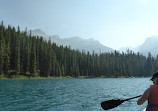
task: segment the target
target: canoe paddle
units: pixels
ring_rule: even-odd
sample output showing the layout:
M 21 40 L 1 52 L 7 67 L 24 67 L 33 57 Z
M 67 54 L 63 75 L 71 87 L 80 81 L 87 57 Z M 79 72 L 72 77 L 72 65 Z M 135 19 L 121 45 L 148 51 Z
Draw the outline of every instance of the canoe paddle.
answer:
M 110 100 L 102 102 L 101 101 L 101 106 L 104 110 L 108 110 L 114 108 L 118 106 L 124 102 L 132 99 L 137 98 L 143 95 L 141 95 L 127 99 L 123 100 L 117 99 L 119 100 Z

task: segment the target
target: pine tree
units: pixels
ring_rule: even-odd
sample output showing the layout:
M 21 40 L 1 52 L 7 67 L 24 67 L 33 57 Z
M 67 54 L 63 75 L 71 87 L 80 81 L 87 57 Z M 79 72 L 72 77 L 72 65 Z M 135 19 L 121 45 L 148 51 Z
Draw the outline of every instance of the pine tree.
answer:
M 146 76 L 150 76 L 154 73 L 154 69 L 153 64 L 151 53 L 149 51 L 147 59 L 145 66 L 146 70 Z
M 18 25 L 18 31 L 15 38 L 16 38 L 16 42 L 15 45 L 16 43 L 15 48 L 15 70 L 17 75 L 19 75 L 20 71 L 20 28 Z
M 31 51 L 30 50 L 29 39 L 27 36 L 26 41 L 24 47 L 24 56 L 23 54 L 24 58 L 24 62 L 25 60 L 23 68 L 24 72 L 25 75 L 30 76 L 30 55 Z
M 0 75 L 4 74 L 3 73 L 3 67 L 4 59 L 4 55 L 5 41 L 3 35 L 4 31 L 3 33 L 4 28 L 3 25 L 3 20 L 0 27 Z
M 51 54 L 52 51 L 51 42 L 50 38 L 48 42 L 47 55 L 47 62 L 48 60 L 47 65 L 47 76 L 50 76 L 52 65 L 52 52 Z
M 51 54 L 52 52 L 51 56 L 52 54 L 52 61 L 51 59 L 52 66 L 51 67 L 50 76 L 56 76 L 56 63 L 57 59 L 56 61 L 56 55 L 54 51 L 52 50 Z
M 10 32 L 9 28 L 7 32 L 6 30 L 6 35 L 5 40 L 6 38 L 5 42 L 6 40 L 5 45 L 6 43 L 4 50 L 4 62 L 5 60 L 3 70 L 4 70 L 4 74 L 8 76 L 8 75 L 10 68 Z
M 106 76 L 110 77 L 115 76 L 119 77 L 122 76 L 150 76 L 153 72 L 158 70 L 158 58 L 153 58 L 149 52 L 148 57 L 143 56 L 138 53 L 136 54 L 128 49 L 126 53 L 122 53 L 116 52 L 95 54 L 95 51 L 91 54 L 83 51 L 81 52 L 77 50 L 73 50 L 67 47 L 59 46 L 55 43 L 51 43 L 51 40 L 47 41 L 42 38 L 36 37 L 31 35 L 31 31 L 29 36 L 27 35 L 27 31 L 21 33 L 19 25 L 17 31 L 9 26 L 7 28 L 3 27 L 3 21 L 0 26 L 0 75 L 4 74 L 7 75 L 11 75 L 15 74 L 20 75 L 20 74 L 30 76 L 36 76 L 39 72 L 40 76 L 70 76 L 74 77 L 83 76 L 94 76 L 92 77 L 101 76 Z
M 36 38 L 34 37 L 32 37 L 31 42 L 31 49 L 30 62 L 30 72 L 31 76 L 37 76 L 37 72 L 36 63 L 36 41 L 35 43 Z

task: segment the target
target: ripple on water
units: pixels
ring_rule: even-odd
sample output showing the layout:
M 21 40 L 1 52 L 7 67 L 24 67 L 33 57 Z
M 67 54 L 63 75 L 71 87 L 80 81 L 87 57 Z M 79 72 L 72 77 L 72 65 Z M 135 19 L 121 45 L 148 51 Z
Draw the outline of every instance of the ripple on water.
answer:
M 56 111 L 103 111 L 100 106 L 100 102 L 108 100 L 113 99 L 125 99 L 139 95 L 143 93 L 146 88 L 148 88 L 151 83 L 148 78 L 110 78 L 104 79 L 60 79 L 32 80 L 0 80 L 0 111 Z M 142 111 L 145 107 L 145 105 L 141 106 L 136 106 L 137 99 L 134 99 L 129 101 L 125 102 L 118 107 L 110 110 L 108 111 Z

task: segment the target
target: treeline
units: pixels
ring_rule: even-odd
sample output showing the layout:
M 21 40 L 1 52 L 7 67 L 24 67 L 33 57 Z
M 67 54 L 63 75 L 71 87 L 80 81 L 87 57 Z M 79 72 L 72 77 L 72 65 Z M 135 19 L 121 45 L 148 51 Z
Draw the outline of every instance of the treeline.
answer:
M 107 53 L 95 54 L 95 51 L 92 55 L 91 53 L 82 51 L 82 52 L 76 50 L 72 50 L 68 47 L 58 46 L 52 41 L 46 41 L 41 37 L 35 36 L 27 35 L 27 31 L 20 31 L 20 27 L 17 28 L 9 26 L 9 24 L 7 28 L 3 25 L 3 22 L 1 22 L 0 29 L 0 75 L 10 76 L 14 75 L 37 76 L 47 77 L 52 76 L 56 77 L 65 76 L 73 76 L 71 77 L 86 76 L 95 77 L 100 76 L 113 77 L 128 76 L 132 76 L 136 77 L 141 76 L 151 76 L 158 68 L 158 58 L 153 58 L 149 52 L 148 58 L 138 53 L 137 54 L 129 50 L 125 53 L 120 53 L 116 51 L 113 53 Z

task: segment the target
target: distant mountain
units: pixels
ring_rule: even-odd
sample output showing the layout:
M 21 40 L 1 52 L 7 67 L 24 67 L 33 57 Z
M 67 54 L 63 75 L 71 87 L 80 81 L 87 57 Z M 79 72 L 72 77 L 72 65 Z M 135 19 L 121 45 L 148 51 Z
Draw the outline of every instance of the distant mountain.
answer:
M 46 40 L 52 39 L 50 40 L 58 45 L 68 46 L 69 47 L 70 45 L 71 49 L 74 49 L 87 52 L 88 50 L 91 54 L 94 50 L 95 53 L 106 52 L 111 52 L 115 51 L 111 48 L 107 47 L 103 45 L 98 41 L 91 38 L 89 39 L 82 39 L 82 38 L 77 36 L 68 38 L 61 38 L 57 35 L 54 35 L 50 36 L 46 34 L 46 33 L 39 29 L 34 29 L 36 30 L 31 30 L 31 35 L 37 36 L 41 36 Z
M 121 52 L 122 51 L 126 52 L 127 49 L 132 50 L 134 52 L 140 52 L 138 53 L 145 55 L 143 56 L 148 56 L 149 51 L 150 52 L 152 56 L 156 57 L 158 54 L 158 36 L 154 36 L 147 38 L 143 44 L 135 48 L 131 48 L 129 47 L 125 48 L 121 48 L 119 51 Z
M 31 30 L 31 34 L 31 35 L 36 36 L 40 36 L 47 37 L 49 36 L 44 33 L 46 32 L 44 32 L 40 29 L 34 29 L 36 30 Z M 30 32 L 30 31 L 28 31 L 28 35 Z
M 146 41 L 140 46 L 139 51 L 141 53 L 146 56 L 148 56 L 149 51 L 150 52 L 152 56 L 157 56 L 158 54 L 158 36 L 153 36 L 151 37 L 146 39 Z

